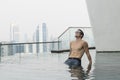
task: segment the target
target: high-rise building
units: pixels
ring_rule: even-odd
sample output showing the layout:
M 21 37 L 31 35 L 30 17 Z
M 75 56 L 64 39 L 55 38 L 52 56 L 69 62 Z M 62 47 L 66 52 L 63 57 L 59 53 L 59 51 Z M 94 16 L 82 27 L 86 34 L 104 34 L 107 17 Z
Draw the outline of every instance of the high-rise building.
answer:
M 31 53 L 35 54 L 37 52 L 36 49 L 36 44 L 33 44 L 32 50 L 33 49 L 32 51 L 34 51 Z M 33 40 L 31 41 L 36 42 L 36 32 L 34 32 L 33 35 Z
M 44 43 L 45 41 L 46 42 L 48 37 L 47 29 L 46 24 L 47 23 L 42 23 L 42 35 L 43 39 L 42 37 Z M 43 52 L 47 52 L 47 44 L 45 43 L 43 45 Z
M 38 24 L 36 31 L 36 42 L 42 42 L 43 41 L 42 38 L 42 29 Z M 36 52 L 38 53 L 42 53 L 43 52 L 42 48 L 43 48 L 42 44 L 38 43 L 37 45 L 36 43 Z
M 39 42 L 39 26 L 38 24 L 36 31 L 36 42 Z M 40 49 L 39 48 L 39 44 L 36 44 L 36 51 L 38 54 Z
M 19 29 L 18 25 L 14 24 L 11 24 L 10 27 L 10 42 L 14 43 L 15 42 L 19 42 L 19 36 L 20 38 Z M 21 51 L 18 50 L 21 49 L 21 46 L 17 45 L 13 45 L 11 46 L 12 48 L 12 52 L 13 54 L 21 52 Z
M 20 35 L 19 30 L 19 29 L 18 25 L 14 24 L 11 24 L 10 27 L 10 41 L 15 42 L 19 42 Z

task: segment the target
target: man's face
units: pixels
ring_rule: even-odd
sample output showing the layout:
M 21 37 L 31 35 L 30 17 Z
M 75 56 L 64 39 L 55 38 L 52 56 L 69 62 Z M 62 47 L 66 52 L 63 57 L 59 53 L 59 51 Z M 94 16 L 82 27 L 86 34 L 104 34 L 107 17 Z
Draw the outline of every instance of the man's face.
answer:
M 76 39 L 77 38 L 81 37 L 81 35 L 79 31 L 76 31 L 75 34 Z

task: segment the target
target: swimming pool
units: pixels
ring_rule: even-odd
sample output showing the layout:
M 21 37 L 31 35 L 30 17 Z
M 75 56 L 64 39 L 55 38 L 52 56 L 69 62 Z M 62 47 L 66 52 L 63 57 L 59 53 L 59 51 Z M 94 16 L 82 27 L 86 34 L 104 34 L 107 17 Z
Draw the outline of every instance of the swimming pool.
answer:
M 94 80 L 95 76 L 94 69 L 95 71 L 95 58 L 96 54 L 95 50 L 90 50 L 90 51 L 92 58 L 93 63 L 92 68 L 89 74 L 87 76 L 85 73 L 88 63 L 88 60 L 85 54 L 82 59 L 82 67 L 85 69 L 81 70 L 70 70 L 67 65 L 64 64 L 64 62 L 67 58 L 68 57 L 68 53 L 59 53 L 61 54 L 53 53 L 54 54 L 49 53 L 39 54 L 37 57 L 36 54 L 27 54 L 15 55 L 10 57 L 4 58 L 3 56 L 0 66 L 0 79 L 3 80 Z

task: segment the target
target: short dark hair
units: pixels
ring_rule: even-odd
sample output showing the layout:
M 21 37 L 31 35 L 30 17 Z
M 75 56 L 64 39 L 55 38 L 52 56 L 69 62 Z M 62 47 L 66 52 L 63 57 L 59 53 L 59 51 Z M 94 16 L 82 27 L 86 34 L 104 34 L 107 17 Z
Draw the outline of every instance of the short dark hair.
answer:
M 82 36 L 81 38 L 85 37 L 84 36 L 84 32 L 80 29 L 78 29 L 78 30 Z

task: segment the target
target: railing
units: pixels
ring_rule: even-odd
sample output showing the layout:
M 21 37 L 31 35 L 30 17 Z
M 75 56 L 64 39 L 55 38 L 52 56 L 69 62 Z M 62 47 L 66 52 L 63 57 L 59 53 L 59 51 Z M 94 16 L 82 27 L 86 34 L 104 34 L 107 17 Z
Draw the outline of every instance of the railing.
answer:
M 91 48 L 95 49 L 95 45 L 94 38 L 92 30 L 92 27 L 70 27 L 66 29 L 58 38 L 59 43 L 58 44 L 58 50 L 62 52 L 63 51 L 69 51 L 69 45 L 70 41 L 75 40 L 75 31 L 78 29 L 82 29 L 85 35 L 84 34 L 83 40 L 87 41 L 90 49 L 93 49 Z
M 21 58 L 21 54 L 28 54 L 26 53 L 36 54 L 37 56 L 42 53 L 46 53 L 50 52 L 50 51 L 55 49 L 58 50 L 58 45 L 59 41 L 50 41 L 48 42 L 34 42 L 20 43 L 5 42 L 1 42 L 0 45 L 0 63 L 2 60 L 4 56 L 4 58 L 7 57 L 16 55 L 20 56 L 18 58 L 20 59 Z

